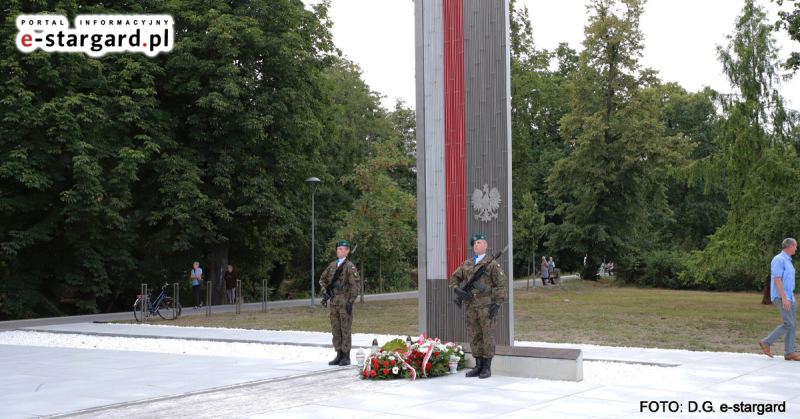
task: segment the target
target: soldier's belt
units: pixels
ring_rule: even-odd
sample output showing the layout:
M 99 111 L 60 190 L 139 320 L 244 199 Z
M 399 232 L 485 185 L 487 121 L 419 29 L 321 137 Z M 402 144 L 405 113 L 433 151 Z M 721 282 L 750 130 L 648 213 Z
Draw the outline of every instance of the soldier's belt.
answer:
M 486 296 L 485 297 L 475 298 L 466 301 L 469 306 L 480 306 L 489 305 L 492 303 L 491 298 L 492 297 Z

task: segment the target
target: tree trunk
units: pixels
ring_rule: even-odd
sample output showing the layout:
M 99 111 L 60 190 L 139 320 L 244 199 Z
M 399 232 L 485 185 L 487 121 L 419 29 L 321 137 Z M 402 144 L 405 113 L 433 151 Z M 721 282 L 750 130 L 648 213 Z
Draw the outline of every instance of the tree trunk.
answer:
M 106 313 L 110 313 L 114 305 L 114 304 L 118 298 L 124 283 L 124 277 L 121 273 L 118 277 L 119 279 L 116 285 L 115 290 L 111 299 L 111 301 L 108 305 L 105 311 Z
M 228 263 L 228 242 L 216 243 L 209 246 L 208 250 L 211 257 L 211 265 L 208 270 L 208 274 L 206 279 L 212 287 L 212 301 L 205 303 L 213 305 L 218 305 L 222 304 L 225 293 L 224 274 L 226 272 Z
M 270 299 L 275 300 L 278 294 L 280 287 L 284 280 L 286 275 L 287 263 L 277 262 L 276 263 L 273 269 L 270 273 L 267 283 L 268 288 L 273 288 Z
M 762 300 L 762 304 L 768 305 L 772 304 L 771 298 L 771 279 L 770 277 L 771 273 L 767 273 Z
M 360 287 L 360 302 L 364 303 L 364 283 L 365 279 L 363 275 L 364 271 L 364 259 L 362 256 L 360 263 L 361 267 L 360 278 L 361 276 Z

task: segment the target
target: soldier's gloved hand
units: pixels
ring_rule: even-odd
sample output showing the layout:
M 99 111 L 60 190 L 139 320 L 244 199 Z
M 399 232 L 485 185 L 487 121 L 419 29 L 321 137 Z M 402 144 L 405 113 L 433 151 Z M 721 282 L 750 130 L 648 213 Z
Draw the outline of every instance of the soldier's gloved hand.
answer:
M 493 319 L 499 310 L 500 309 L 500 305 L 496 304 L 493 304 L 489 311 L 489 315 L 488 316 L 490 320 Z
M 346 312 L 348 315 L 352 315 L 352 311 L 353 303 L 351 302 L 347 302 L 346 305 Z
M 472 294 L 466 291 L 459 287 L 455 287 L 454 291 L 457 296 L 463 300 L 467 300 L 473 298 Z

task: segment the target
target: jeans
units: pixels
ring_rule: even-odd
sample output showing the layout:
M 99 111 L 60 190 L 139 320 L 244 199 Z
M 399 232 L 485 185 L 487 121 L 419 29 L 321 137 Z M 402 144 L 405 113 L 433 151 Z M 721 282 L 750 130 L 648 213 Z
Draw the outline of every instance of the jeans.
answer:
M 236 288 L 229 288 L 231 289 L 226 289 L 226 292 L 228 299 L 229 302 L 234 302 L 236 297 L 236 296 L 235 292 Z
M 200 306 L 201 302 L 200 297 L 201 285 L 194 285 L 192 286 L 195 302 L 195 307 L 196 307 Z
M 783 322 L 780 326 L 776 327 L 763 341 L 766 345 L 770 346 L 779 338 L 785 334 L 785 357 L 795 352 L 794 348 L 796 325 L 796 316 L 797 302 L 790 302 L 790 310 L 784 310 L 782 304 L 782 300 L 780 297 L 776 297 L 773 302 L 779 309 Z

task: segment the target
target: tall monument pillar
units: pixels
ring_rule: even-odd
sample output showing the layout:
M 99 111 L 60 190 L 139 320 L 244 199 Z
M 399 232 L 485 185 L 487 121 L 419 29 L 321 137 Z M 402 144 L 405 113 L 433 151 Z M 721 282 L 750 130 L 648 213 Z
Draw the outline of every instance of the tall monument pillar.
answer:
M 418 222 L 419 320 L 420 331 L 447 341 L 468 342 L 463 311 L 453 303 L 454 294 L 448 287 L 449 276 L 465 260 L 473 255 L 468 239 L 474 234 L 485 234 L 489 243 L 487 254 L 494 254 L 509 246 L 499 262 L 509 281 L 509 298 L 500 311 L 495 336 L 498 345 L 514 345 L 511 189 L 510 53 L 508 0 L 415 0 Z

